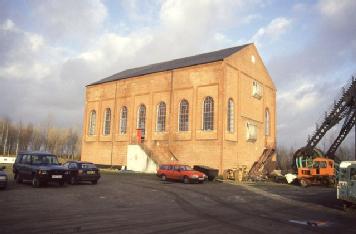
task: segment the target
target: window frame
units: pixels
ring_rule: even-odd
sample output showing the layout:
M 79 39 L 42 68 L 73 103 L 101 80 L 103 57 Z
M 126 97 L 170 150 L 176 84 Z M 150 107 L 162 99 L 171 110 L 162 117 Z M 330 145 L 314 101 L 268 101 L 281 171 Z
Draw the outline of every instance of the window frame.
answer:
M 266 108 L 265 111 L 265 136 L 270 136 L 271 134 L 271 123 L 270 112 L 268 108 Z
M 156 126 L 156 132 L 165 132 L 166 130 L 166 103 L 163 101 L 162 101 L 157 105 L 157 109 Z
M 111 134 L 111 123 L 112 117 L 111 112 L 111 108 L 107 107 L 109 108 L 106 108 L 104 114 L 103 131 L 103 135 L 107 136 Z
M 96 109 L 95 111 L 94 109 L 90 111 L 89 116 L 89 123 L 88 130 L 87 134 L 90 136 L 91 136 L 95 135 L 96 131 Z
M 122 106 L 121 110 L 120 111 L 120 119 L 119 132 L 122 136 L 123 135 L 127 134 L 127 130 L 128 116 L 128 108 L 126 106 Z M 125 117 L 124 115 L 125 113 Z
M 231 97 L 228 99 L 227 108 L 227 131 L 230 133 L 234 133 L 235 131 L 235 110 L 234 101 Z
M 205 97 L 203 102 L 202 121 L 202 130 L 205 131 L 213 131 L 214 129 L 214 99 L 210 96 L 206 96 L 208 97 Z
M 144 104 L 140 104 L 137 111 L 137 126 L 136 124 L 137 129 L 143 129 L 142 133 L 141 131 L 143 137 L 145 136 L 146 126 L 146 119 L 147 109 L 145 105 Z M 141 116 L 141 112 L 141 108 L 143 108 L 142 110 L 144 110 L 143 112 L 143 116 Z M 141 118 L 141 117 L 143 117 L 142 121 Z M 143 124 L 143 128 L 142 126 Z
M 179 104 L 178 122 L 178 131 L 180 132 L 184 132 L 189 131 L 190 126 L 189 125 L 189 104 L 188 100 L 184 99 L 182 99 Z

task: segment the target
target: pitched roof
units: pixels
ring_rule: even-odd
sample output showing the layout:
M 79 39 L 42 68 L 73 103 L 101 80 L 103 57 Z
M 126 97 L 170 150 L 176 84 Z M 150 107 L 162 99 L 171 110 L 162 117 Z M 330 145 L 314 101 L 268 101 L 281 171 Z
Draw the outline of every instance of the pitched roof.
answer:
M 211 52 L 201 54 L 188 57 L 181 58 L 168 61 L 135 68 L 125 70 L 121 72 L 117 73 L 93 83 L 92 83 L 87 86 L 95 85 L 108 82 L 140 76 L 153 73 L 167 71 L 179 68 L 182 68 L 196 65 L 209 63 L 223 60 L 225 58 L 235 53 L 250 44 L 246 44 L 240 46 L 229 48 Z

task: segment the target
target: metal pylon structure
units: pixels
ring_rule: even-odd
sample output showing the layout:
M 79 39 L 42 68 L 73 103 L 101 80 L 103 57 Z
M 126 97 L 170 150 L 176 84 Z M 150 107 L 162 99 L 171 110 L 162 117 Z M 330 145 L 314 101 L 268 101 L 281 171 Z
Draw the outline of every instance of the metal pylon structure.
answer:
M 305 161 L 308 158 L 312 158 L 315 156 L 319 156 L 319 153 L 316 153 L 316 146 L 322 139 L 328 131 L 343 120 L 344 120 L 339 134 L 330 147 L 324 156 L 338 161 L 337 157 L 335 156 L 335 152 L 354 126 L 356 121 L 356 80 L 354 75 L 351 80 L 344 86 L 340 95 L 336 98 L 334 103 L 329 112 L 326 112 L 325 117 L 321 122 L 322 123 L 316 125 L 316 129 L 312 136 L 308 138 L 307 145 L 303 147 L 296 152 L 293 157 L 294 166 L 297 166 L 297 159 L 302 157 Z M 356 159 L 356 151 L 355 153 L 355 161 Z M 356 131 L 355 133 L 355 139 L 356 137 Z

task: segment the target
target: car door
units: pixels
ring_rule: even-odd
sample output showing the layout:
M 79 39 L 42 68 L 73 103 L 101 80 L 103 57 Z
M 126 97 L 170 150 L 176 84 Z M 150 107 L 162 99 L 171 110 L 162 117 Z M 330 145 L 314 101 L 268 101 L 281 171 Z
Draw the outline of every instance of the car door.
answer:
M 32 156 L 30 155 L 24 155 L 22 161 L 21 171 L 20 173 L 23 179 L 28 180 L 32 179 L 32 173 L 31 166 Z
M 172 179 L 177 180 L 181 179 L 180 178 L 180 169 L 179 165 L 175 165 L 173 166 L 172 175 Z
M 71 177 L 72 176 L 77 176 L 78 174 L 78 168 L 77 163 L 69 163 L 68 169 L 69 169 Z
M 356 165 L 352 165 L 350 169 L 350 182 L 348 188 L 348 196 L 350 201 L 356 202 Z

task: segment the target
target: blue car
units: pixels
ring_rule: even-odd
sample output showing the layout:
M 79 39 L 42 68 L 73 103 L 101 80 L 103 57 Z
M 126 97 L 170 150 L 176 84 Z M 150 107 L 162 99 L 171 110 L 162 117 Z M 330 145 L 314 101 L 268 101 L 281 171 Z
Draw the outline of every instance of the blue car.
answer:
M 1 166 L 3 167 L 0 167 L 0 189 L 5 189 L 7 187 L 7 183 L 8 179 L 7 174 L 6 175 L 5 171 L 3 171 L 5 168 L 5 166 Z
M 33 187 L 37 188 L 43 185 L 46 185 L 53 182 L 57 183 L 62 187 L 67 179 L 68 172 L 59 162 L 57 156 L 49 153 L 43 152 L 20 152 L 17 156 L 16 160 L 13 166 L 14 179 L 17 183 L 21 183 L 24 181 L 31 181 Z

